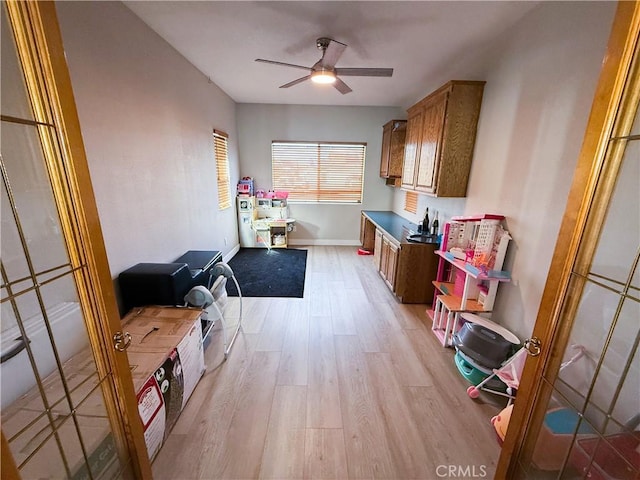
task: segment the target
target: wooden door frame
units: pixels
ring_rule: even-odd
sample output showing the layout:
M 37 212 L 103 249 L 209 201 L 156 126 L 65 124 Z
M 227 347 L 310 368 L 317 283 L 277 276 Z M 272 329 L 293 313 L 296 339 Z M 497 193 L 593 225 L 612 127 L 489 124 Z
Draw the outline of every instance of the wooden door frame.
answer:
M 43 147 L 56 201 L 65 207 L 58 209 L 71 263 L 74 269 L 80 303 L 87 325 L 88 333 L 100 379 L 113 372 L 113 389 L 103 389 L 105 404 L 111 419 L 119 418 L 118 425 L 113 426 L 114 438 L 119 449 L 126 451 L 131 461 L 136 478 L 153 478 L 147 451 L 127 354 L 115 352 L 111 333 L 120 330 L 121 323 L 88 166 L 54 1 L 33 1 L 5 0 L 8 18 L 14 34 L 21 64 L 25 74 L 25 82 L 31 101 L 35 120 L 44 124 L 56 126 L 57 138 L 41 129 Z M 4 479 L 4 467 L 13 463 L 3 434 L 2 458 Z
M 561 312 L 566 319 L 567 310 L 574 311 L 578 307 L 575 299 L 564 302 L 568 291 L 571 271 L 589 255 L 580 255 L 579 250 L 589 224 L 595 220 L 587 217 L 592 206 L 598 207 L 597 217 L 604 218 L 605 209 L 596 196 L 596 188 L 601 175 L 606 167 L 604 159 L 616 118 L 624 101 L 628 102 L 629 98 L 624 98 L 624 88 L 638 40 L 640 25 L 640 2 L 620 1 L 618 5 L 586 131 L 551 263 L 532 336 L 538 337 L 543 342 L 540 357 L 530 357 L 526 363 L 518 395 L 497 467 L 495 478 L 516 478 L 519 457 L 523 452 L 530 426 L 533 431 L 539 428 L 546 410 L 548 391 L 541 391 L 543 374 L 551 382 L 555 381 L 571 331 L 571 322 L 561 322 Z M 589 238 L 590 246 L 595 246 L 595 238 Z

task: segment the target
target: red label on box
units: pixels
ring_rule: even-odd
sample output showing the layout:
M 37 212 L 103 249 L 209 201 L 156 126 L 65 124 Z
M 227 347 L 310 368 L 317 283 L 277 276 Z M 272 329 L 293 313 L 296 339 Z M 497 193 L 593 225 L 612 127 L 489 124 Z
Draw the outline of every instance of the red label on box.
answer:
M 157 382 L 154 375 L 152 375 L 140 390 L 137 396 L 139 414 L 145 430 L 153 420 L 157 414 L 161 411 L 163 403 L 163 399 Z

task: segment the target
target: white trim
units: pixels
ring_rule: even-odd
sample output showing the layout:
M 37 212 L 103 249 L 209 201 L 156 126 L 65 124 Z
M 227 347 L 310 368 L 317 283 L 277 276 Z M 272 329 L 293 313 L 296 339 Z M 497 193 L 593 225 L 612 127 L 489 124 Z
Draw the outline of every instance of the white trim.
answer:
M 324 239 L 288 239 L 288 245 L 296 245 L 301 246 L 305 245 L 318 246 L 361 246 L 359 240 L 346 240 Z
M 232 250 L 225 255 L 223 257 L 223 262 L 227 262 L 237 254 L 240 249 L 240 244 L 237 244 Z

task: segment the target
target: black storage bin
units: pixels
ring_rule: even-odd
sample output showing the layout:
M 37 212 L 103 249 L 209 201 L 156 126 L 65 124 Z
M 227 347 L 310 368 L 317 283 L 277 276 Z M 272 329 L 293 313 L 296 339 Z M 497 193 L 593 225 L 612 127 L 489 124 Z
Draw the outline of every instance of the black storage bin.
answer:
M 455 347 L 480 365 L 490 369 L 499 368 L 504 361 L 510 356 L 515 345 L 496 332 L 478 324 L 467 321 L 453 337 L 453 342 Z
M 174 260 L 174 263 L 186 263 L 194 280 L 193 285 L 199 285 L 208 286 L 209 278 L 209 272 L 214 265 L 222 260 L 222 256 L 221 252 L 217 251 L 190 250 L 180 257 Z
M 170 263 L 140 263 L 120 273 L 118 279 L 125 313 L 133 307 L 151 305 L 174 306 L 184 305 L 184 297 L 192 287 L 198 285 L 207 286 L 209 279 L 209 272 L 214 265 L 223 259 L 220 251 L 210 251 L 190 250 L 177 259 Z
M 173 306 L 184 305 L 184 297 L 192 287 L 195 281 L 191 274 L 189 267 L 186 263 L 140 263 L 120 273 L 118 278 L 125 312 L 136 306 L 155 305 Z

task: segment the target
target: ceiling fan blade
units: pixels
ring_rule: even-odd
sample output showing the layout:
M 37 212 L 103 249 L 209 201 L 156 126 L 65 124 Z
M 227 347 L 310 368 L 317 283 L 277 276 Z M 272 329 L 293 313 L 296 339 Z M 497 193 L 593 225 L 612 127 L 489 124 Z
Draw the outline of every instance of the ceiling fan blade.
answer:
M 324 53 L 321 61 L 323 66 L 333 68 L 343 53 L 347 46 L 348 45 L 336 41 L 331 39 Z
M 292 86 L 296 85 L 303 82 L 304 81 L 310 79 L 311 76 L 309 75 L 302 77 L 288 83 L 280 86 L 279 88 L 288 88 Z
M 292 64 L 281 62 L 263 59 L 255 59 L 256 62 L 259 62 L 271 64 L 285 66 L 302 69 L 309 71 L 311 70 L 311 68 L 299 65 Z
M 385 77 L 391 77 L 393 73 L 393 68 L 336 68 L 335 70 L 337 75 L 346 76 L 362 76 Z
M 332 84 L 340 93 L 345 94 L 352 92 L 352 89 L 347 85 L 340 79 L 336 77 L 336 81 Z

